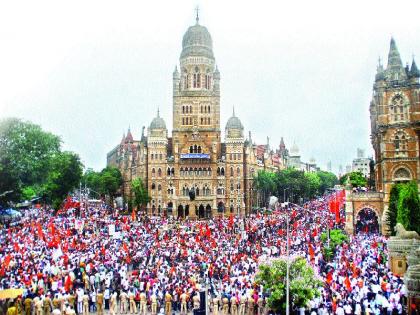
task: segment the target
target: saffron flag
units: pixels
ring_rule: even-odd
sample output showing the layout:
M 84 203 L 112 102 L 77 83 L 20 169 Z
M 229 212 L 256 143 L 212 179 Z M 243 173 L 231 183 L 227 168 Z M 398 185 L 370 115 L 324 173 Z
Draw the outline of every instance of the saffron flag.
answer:
M 311 261 L 314 260 L 314 256 L 315 256 L 314 250 L 311 243 L 308 244 L 308 249 L 311 260 Z
M 136 214 L 134 210 L 134 208 L 131 214 L 131 218 L 133 222 L 136 221 Z
M 348 276 L 347 275 L 345 280 L 344 283 L 348 291 L 351 291 L 351 283 Z
M 326 280 L 327 284 L 330 285 L 332 283 L 333 277 L 332 275 L 333 273 L 332 269 L 331 271 L 327 273 Z

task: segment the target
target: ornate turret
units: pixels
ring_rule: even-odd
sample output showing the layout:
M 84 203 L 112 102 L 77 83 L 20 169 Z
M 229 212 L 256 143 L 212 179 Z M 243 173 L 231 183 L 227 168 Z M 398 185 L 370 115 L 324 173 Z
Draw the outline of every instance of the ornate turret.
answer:
M 128 142 L 132 143 L 133 141 L 133 137 L 129 126 L 126 138 L 126 142 Z
M 397 81 L 406 80 L 407 76 L 401 60 L 401 58 L 394 39 L 392 37 L 390 43 L 390 48 L 388 56 L 388 63 L 386 71 L 386 76 L 388 80 L 393 81 Z
M 384 70 L 383 66 L 381 62 L 381 58 L 378 59 L 377 72 L 375 76 L 375 81 L 377 81 L 384 80 L 385 78 Z
M 418 69 L 415 61 L 414 58 L 413 58 L 410 71 L 410 76 L 416 78 L 420 78 L 420 73 L 419 69 Z
M 226 137 L 229 138 L 243 138 L 243 130 L 244 128 L 239 118 L 237 116 L 236 118 L 234 107 L 233 109 L 233 113 L 231 117 L 229 119 L 226 125 L 225 132 L 226 130 Z
M 157 115 L 158 116 L 154 118 L 151 123 L 149 129 L 151 130 L 162 129 L 166 130 L 166 124 L 164 120 L 160 117 L 160 113 L 158 108 Z

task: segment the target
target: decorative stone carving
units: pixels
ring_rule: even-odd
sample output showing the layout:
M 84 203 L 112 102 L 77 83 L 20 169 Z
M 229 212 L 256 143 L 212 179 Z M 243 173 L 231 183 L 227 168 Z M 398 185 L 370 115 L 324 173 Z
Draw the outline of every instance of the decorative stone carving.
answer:
M 401 223 L 397 223 L 395 227 L 396 233 L 396 238 L 403 239 L 420 239 L 420 238 L 417 232 L 413 231 L 406 231 L 404 227 Z

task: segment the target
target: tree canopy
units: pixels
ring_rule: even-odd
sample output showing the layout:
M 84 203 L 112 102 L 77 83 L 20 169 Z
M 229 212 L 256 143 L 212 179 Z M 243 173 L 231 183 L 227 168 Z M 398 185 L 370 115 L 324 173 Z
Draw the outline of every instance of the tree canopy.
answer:
M 363 174 L 359 171 L 354 171 L 349 173 L 348 173 L 341 176 L 340 179 L 340 183 L 341 185 L 345 185 L 348 177 L 353 188 L 354 187 L 366 187 L 367 185 L 367 180 Z
M 400 184 L 401 186 L 399 193 L 399 196 L 397 208 L 397 222 L 402 224 L 407 230 L 412 230 L 416 231 L 420 233 L 420 203 L 417 183 L 414 181 L 404 184 Z
M 307 264 L 306 258 L 298 257 L 291 261 L 290 262 L 290 278 L 290 288 L 289 295 L 291 304 L 297 307 L 306 307 L 309 301 L 320 295 L 319 289 L 322 285 L 322 283 L 315 275 L 313 268 Z M 256 276 L 256 282 L 263 286 L 264 292 L 268 294 L 268 306 L 275 312 L 284 311 L 286 308 L 286 278 L 287 272 L 286 260 L 282 259 L 272 261 L 270 264 L 264 264 L 260 265 L 259 270 Z
M 131 185 L 132 189 L 132 192 L 134 196 L 132 201 L 134 206 L 137 207 L 137 211 L 138 210 L 142 208 L 147 205 L 148 202 L 150 202 L 151 198 L 148 194 L 148 192 L 141 179 L 137 178 L 137 179 L 133 180 Z
M 14 202 L 31 199 L 36 196 L 44 197 L 51 202 L 63 194 L 53 187 L 67 183 L 60 188 L 66 191 L 64 195 L 76 187 L 80 179 L 82 165 L 79 158 L 76 154 L 69 152 L 61 152 L 61 141 L 60 137 L 45 131 L 38 125 L 15 118 L 7 118 L 0 121 L 0 204 L 6 205 L 9 202 Z
M 267 200 L 270 195 L 276 195 L 281 200 L 283 200 L 284 194 L 289 201 L 296 202 L 301 198 L 310 199 L 318 195 L 322 195 L 328 188 L 331 188 L 338 183 L 337 177 L 332 173 L 323 171 L 313 172 L 305 172 L 292 168 L 288 168 L 275 173 L 263 170 L 259 171 L 255 179 L 256 188 L 263 194 L 264 200 Z
M 86 170 L 85 174 L 83 176 L 83 182 L 87 184 L 85 185 L 98 194 L 102 196 L 108 196 L 112 199 L 116 194 L 121 186 L 123 182 L 122 175 L 118 168 L 112 167 L 107 167 L 98 172 L 96 172 L 90 169 Z

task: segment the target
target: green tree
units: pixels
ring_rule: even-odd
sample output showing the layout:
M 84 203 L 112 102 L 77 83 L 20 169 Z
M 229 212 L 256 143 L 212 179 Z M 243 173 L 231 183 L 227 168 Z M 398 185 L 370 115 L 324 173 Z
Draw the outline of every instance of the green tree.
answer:
M 144 185 L 142 180 L 140 178 L 136 178 L 138 179 L 133 180 L 131 184 L 132 192 L 134 196 L 133 196 L 132 200 L 133 206 L 137 207 L 137 211 L 140 209 L 144 209 L 144 208 L 151 199 L 148 193 L 148 191 Z
M 15 118 L 7 118 L 0 121 L 0 203 L 4 204 L 8 201 L 17 201 L 22 198 L 22 189 L 28 186 L 40 185 L 44 183 L 50 168 L 50 162 L 53 156 L 60 152 L 61 141 L 59 137 L 48 132 L 43 131 L 40 126 L 29 122 L 25 122 Z
M 347 180 L 347 178 L 348 176 L 350 180 L 350 184 L 354 187 L 366 187 L 367 185 L 367 180 L 362 173 L 358 171 L 354 171 L 343 175 L 340 179 L 340 184 L 344 186 Z
M 65 151 L 57 154 L 51 159 L 51 169 L 48 174 L 46 183 L 44 187 L 44 195 L 46 198 L 52 205 L 54 209 L 58 209 L 65 198 L 70 192 L 78 186 L 81 180 L 83 166 L 78 155 L 74 153 Z
M 338 179 L 336 175 L 330 172 L 324 171 L 319 171 L 316 173 L 320 179 L 320 182 L 319 193 L 323 195 L 328 188 L 332 188 L 339 183 Z
M 388 211 L 386 219 L 386 224 L 388 225 L 391 235 L 395 235 L 395 231 L 394 229 L 397 222 L 397 216 L 399 197 L 401 188 L 401 184 L 395 184 L 391 187 L 390 194 Z
M 267 202 L 269 197 L 275 192 L 276 188 L 276 174 L 272 172 L 270 172 L 263 170 L 259 170 L 261 171 L 258 171 L 257 175 L 254 180 L 255 186 L 259 191 L 262 195 L 265 204 Z
M 402 185 L 399 196 L 398 204 L 397 209 L 397 222 L 402 224 L 407 230 L 412 230 L 416 231 L 420 233 L 420 203 L 418 190 L 417 183 L 414 181 L 409 182 L 409 183 Z
M 101 172 L 96 172 L 91 169 L 87 169 L 84 174 L 83 177 L 82 182 L 85 183 L 88 188 L 92 190 L 98 194 L 103 195 L 103 190 L 101 184 L 102 184 L 101 179 Z
M 115 195 L 122 185 L 123 181 L 121 172 L 117 168 L 113 167 L 106 167 L 101 171 L 100 176 L 100 192 L 106 195 L 108 195 L 111 201 L 111 205 Z
M 290 262 L 290 289 L 289 293 L 290 299 L 290 304 L 297 307 L 306 307 L 309 301 L 320 295 L 319 289 L 322 285 L 322 282 L 316 277 L 313 269 L 304 258 L 298 257 Z M 282 259 L 273 260 L 271 264 L 264 264 L 260 265 L 259 270 L 255 278 L 257 283 L 263 286 L 265 293 L 269 295 L 268 300 L 268 306 L 275 312 L 284 312 L 286 308 L 286 261 Z
M 327 243 L 328 237 L 327 232 L 323 232 L 321 235 L 321 240 L 324 244 L 323 249 L 323 253 L 326 260 L 329 261 L 334 256 L 336 248 L 344 243 L 348 241 L 348 236 L 340 229 L 332 229 L 334 230 L 330 230 L 330 235 L 329 246 Z
M 304 174 L 307 181 L 307 186 L 305 195 L 308 199 L 312 199 L 313 198 L 320 193 L 321 180 L 317 173 L 308 172 Z

